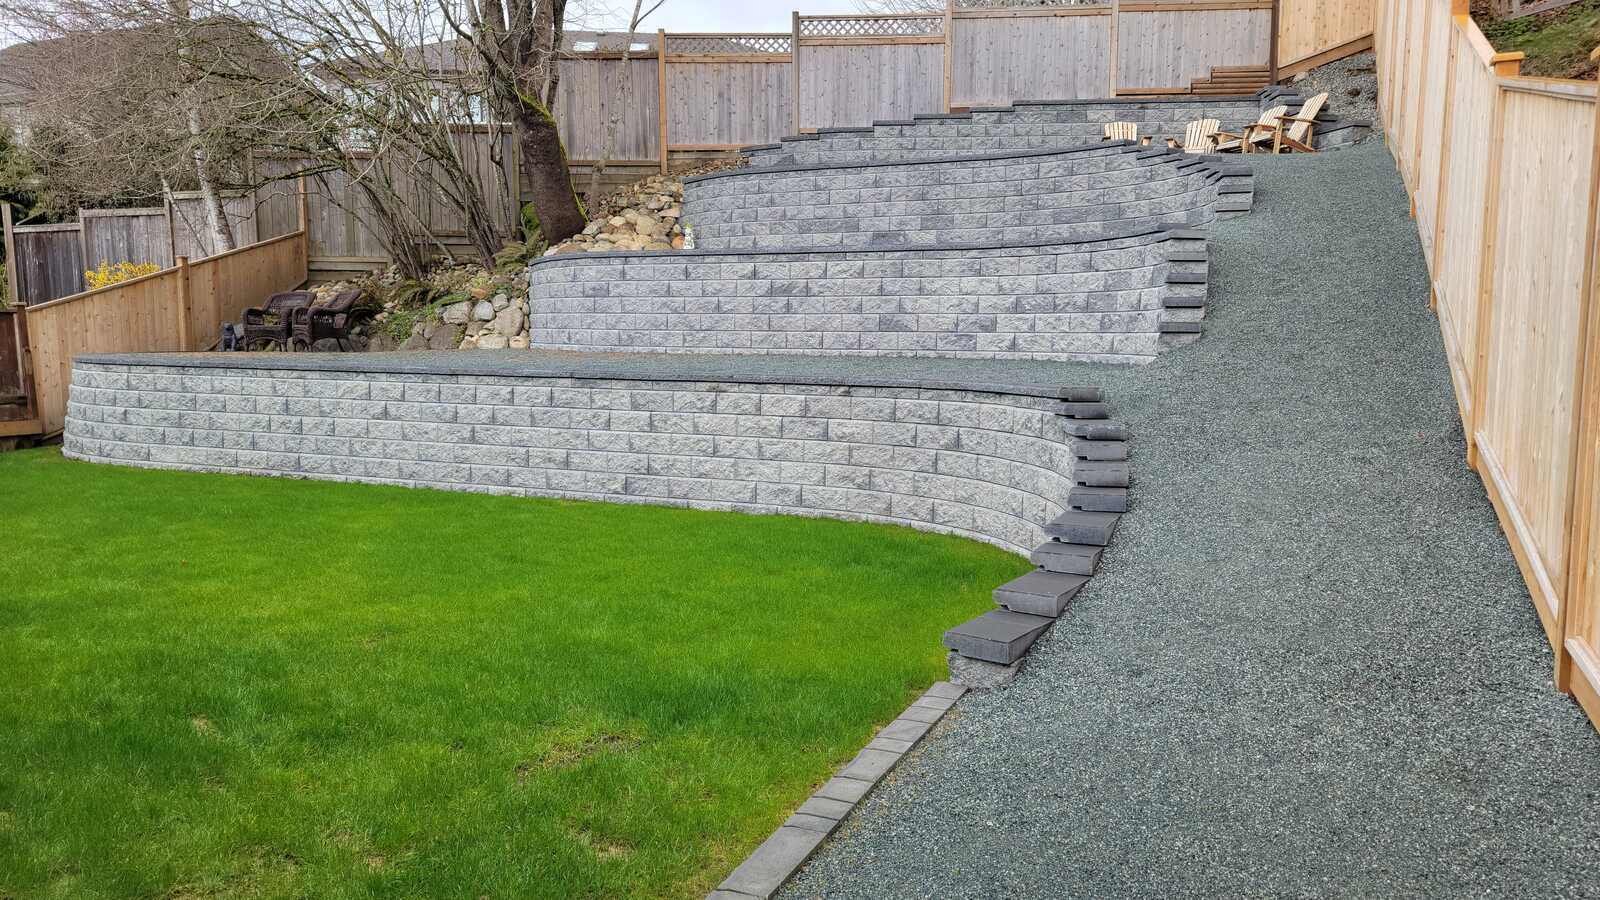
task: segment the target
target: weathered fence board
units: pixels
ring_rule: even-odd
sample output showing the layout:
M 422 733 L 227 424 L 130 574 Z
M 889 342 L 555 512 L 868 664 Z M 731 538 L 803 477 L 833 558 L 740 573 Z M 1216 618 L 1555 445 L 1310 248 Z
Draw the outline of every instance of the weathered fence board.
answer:
M 1084 8 L 1097 14 L 1062 16 L 958 16 L 952 19 L 952 106 L 1004 105 L 1017 98 L 1076 99 L 1106 97 L 1110 91 L 1110 58 L 1111 6 Z
M 1556 685 L 1575 694 L 1596 722 L 1600 720 L 1600 582 L 1595 576 L 1600 549 L 1593 524 L 1600 511 L 1600 362 L 1600 312 L 1594 308 L 1599 297 L 1600 145 L 1595 83 L 1518 76 L 1521 54 L 1496 53 L 1469 17 L 1467 0 L 1382 0 L 1376 13 L 1381 112 L 1393 154 L 1412 198 L 1464 428 L 1468 461 L 1481 475 L 1556 657 Z
M 12 230 L 17 280 L 14 290 L 19 302 L 26 305 L 82 291 L 84 285 L 83 273 L 84 257 L 81 232 L 76 224 L 34 226 L 14 226 Z
M 944 109 L 943 88 L 944 49 L 941 44 L 921 43 L 815 45 L 802 44 L 797 53 L 800 63 L 801 122 L 808 128 L 864 125 L 880 119 L 908 118 L 918 112 L 936 112 Z
M 1191 81 L 1209 77 L 1213 67 L 1265 64 L 1271 50 L 1271 9 L 1211 9 L 1189 10 L 1176 7 L 1169 10 L 1120 12 L 1117 23 L 1118 61 L 1117 85 L 1121 89 L 1160 89 L 1187 90 Z

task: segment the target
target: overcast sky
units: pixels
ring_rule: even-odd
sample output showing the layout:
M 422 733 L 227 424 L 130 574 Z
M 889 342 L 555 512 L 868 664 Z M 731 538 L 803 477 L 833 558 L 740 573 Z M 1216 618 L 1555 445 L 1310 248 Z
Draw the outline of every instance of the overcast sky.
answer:
M 796 9 L 807 14 L 852 13 L 858 11 L 852 0 L 804 0 L 798 4 L 760 0 L 665 0 L 664 4 L 641 25 L 641 31 L 653 31 L 664 28 L 670 32 L 686 32 L 757 31 L 788 32 L 791 28 L 791 12 Z M 633 4 L 627 0 L 609 0 L 609 5 L 618 11 L 612 27 L 625 30 Z

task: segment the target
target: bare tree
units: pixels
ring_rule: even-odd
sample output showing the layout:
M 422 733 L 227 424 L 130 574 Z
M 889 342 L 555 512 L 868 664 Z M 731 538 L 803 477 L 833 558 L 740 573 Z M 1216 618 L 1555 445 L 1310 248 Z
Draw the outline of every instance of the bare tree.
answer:
M 636 34 L 642 22 L 662 6 L 667 0 L 655 0 L 648 8 L 644 8 L 643 0 L 634 0 L 626 36 L 622 42 L 622 50 L 600 156 L 591 170 L 589 182 L 585 195 L 590 206 L 598 203 L 601 179 L 615 150 L 617 134 L 622 118 L 627 85 L 631 79 L 629 64 Z M 658 53 L 666 53 L 665 46 L 656 48 Z

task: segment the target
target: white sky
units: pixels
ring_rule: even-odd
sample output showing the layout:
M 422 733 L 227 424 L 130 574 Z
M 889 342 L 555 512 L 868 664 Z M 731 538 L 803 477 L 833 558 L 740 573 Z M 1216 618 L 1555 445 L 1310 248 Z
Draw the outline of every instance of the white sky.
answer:
M 806 14 L 856 13 L 858 9 L 853 0 L 802 0 L 798 3 L 767 0 L 665 0 L 664 4 L 641 25 L 640 31 L 653 31 L 663 28 L 670 32 L 736 32 L 749 31 L 788 32 L 791 27 L 791 14 L 796 9 Z M 608 0 L 608 4 L 616 11 L 611 27 L 625 30 L 632 7 L 632 0 Z M 645 0 L 646 9 L 652 0 Z

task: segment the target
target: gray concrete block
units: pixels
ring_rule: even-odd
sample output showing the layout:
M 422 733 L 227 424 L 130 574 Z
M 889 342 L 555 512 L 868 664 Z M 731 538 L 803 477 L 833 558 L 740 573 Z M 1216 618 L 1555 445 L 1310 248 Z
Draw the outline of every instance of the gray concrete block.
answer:
M 854 808 L 854 803 L 832 799 L 815 794 L 799 807 L 797 813 L 816 817 L 833 819 L 835 821 L 842 821 Z
M 1088 580 L 1088 576 L 1058 573 L 1040 570 L 1028 573 L 993 590 L 993 599 L 998 605 L 1015 612 L 1054 618 L 1061 614 L 1075 595 Z
M 871 789 L 874 782 L 841 776 L 833 777 L 817 790 L 813 796 L 853 804 L 858 803 Z
M 1126 512 L 1128 508 L 1127 489 L 1118 487 L 1087 487 L 1081 486 L 1075 488 L 1069 493 L 1068 502 L 1070 506 L 1079 509 L 1093 511 Z
M 826 833 L 805 828 L 787 826 L 778 829 L 724 880 L 718 889 L 737 892 L 759 898 L 767 898 L 773 895 L 792 874 L 800 868 L 826 837 Z
M 1129 437 L 1129 430 L 1124 423 L 1105 420 L 1066 420 L 1064 424 L 1066 432 L 1071 436 L 1085 440 L 1102 441 L 1126 441 Z
M 1040 544 L 1030 555 L 1030 561 L 1049 572 L 1090 576 L 1097 570 L 1102 554 L 1102 545 L 1072 543 L 1064 541 L 1052 540 Z
M 1070 442 L 1075 457 L 1082 460 L 1097 461 L 1106 461 L 1127 460 L 1129 452 L 1128 442 L 1121 440 L 1080 440 Z
M 1059 541 L 1068 544 L 1080 544 L 1103 547 L 1108 545 L 1121 517 L 1118 513 L 1077 510 L 1067 510 L 1044 526 L 1042 531 Z
M 1128 461 L 1080 461 L 1073 467 L 1073 477 L 1077 484 L 1092 487 L 1127 487 L 1130 481 L 1131 471 Z
M 1011 612 L 1007 610 L 993 610 L 945 632 L 943 640 L 946 647 L 964 656 L 1005 665 L 1015 662 L 1054 620 L 1048 618 Z

